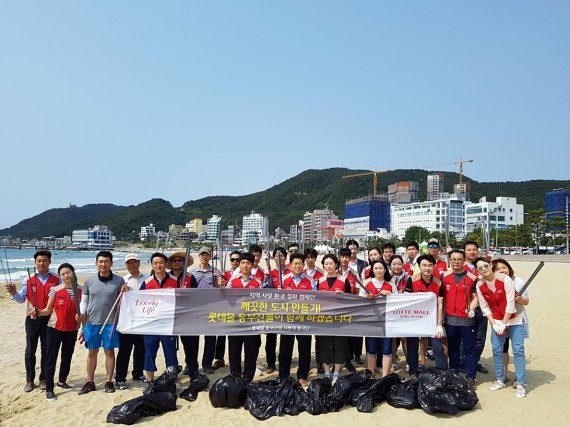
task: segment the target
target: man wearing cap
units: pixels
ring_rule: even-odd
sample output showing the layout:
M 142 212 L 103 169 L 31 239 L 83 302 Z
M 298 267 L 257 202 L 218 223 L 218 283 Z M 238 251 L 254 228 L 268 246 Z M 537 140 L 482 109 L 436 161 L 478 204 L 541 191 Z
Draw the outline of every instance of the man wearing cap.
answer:
M 116 364 L 116 373 L 115 380 L 117 389 L 122 390 L 126 389 L 126 379 L 131 351 L 133 354 L 133 360 L 132 381 L 136 381 L 147 382 L 143 372 L 144 364 L 144 339 L 142 335 L 132 334 L 119 334 L 119 341 L 120 344 Z M 140 260 L 137 254 L 131 253 L 126 255 L 125 259 L 125 263 L 128 273 L 123 277 L 128 290 L 139 290 L 144 281 L 150 278 L 148 274 L 140 272 Z
M 182 279 L 185 269 L 193 264 L 193 258 L 190 254 L 185 267 L 185 252 L 179 251 L 172 254 L 168 258 L 168 265 L 170 269 L 169 274 L 177 280 L 177 287 L 182 288 L 197 288 L 198 286 L 195 277 L 188 273 L 187 274 L 182 285 Z M 183 345 L 185 356 L 185 367 L 181 374 L 193 377 L 198 371 L 198 365 L 197 361 L 199 345 L 199 336 L 180 336 Z
M 211 254 L 210 248 L 203 246 L 205 247 L 200 248 L 198 255 L 199 261 L 199 265 L 190 272 L 197 282 L 197 287 L 200 289 L 207 289 L 218 288 L 223 275 L 218 269 L 214 269 L 210 264 Z M 217 339 L 224 341 L 224 347 L 225 345 L 225 336 L 205 336 L 204 350 L 202 360 L 202 365 L 203 371 L 207 374 L 213 374 L 214 372 L 212 365 L 214 358 L 216 347 Z
M 428 242 L 427 249 L 428 253 L 436 260 L 436 262 L 433 275 L 438 279 L 440 279 L 442 274 L 447 270 L 447 259 L 445 255 L 441 255 L 441 248 L 439 240 L 436 238 L 431 238 Z

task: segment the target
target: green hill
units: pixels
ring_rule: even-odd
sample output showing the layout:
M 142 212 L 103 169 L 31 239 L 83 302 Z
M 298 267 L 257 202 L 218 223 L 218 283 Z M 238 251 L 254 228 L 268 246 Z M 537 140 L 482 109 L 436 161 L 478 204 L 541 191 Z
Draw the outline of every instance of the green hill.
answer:
M 345 201 L 372 194 L 372 175 L 342 180 L 342 176 L 367 171 L 342 168 L 332 168 L 321 170 L 308 170 L 266 190 L 245 196 L 212 196 L 187 202 L 177 209 L 163 199 L 153 199 L 135 206 L 125 207 L 108 204 L 99 204 L 61 209 L 51 209 L 31 218 L 24 220 L 12 227 L 0 231 L 0 235 L 10 235 L 16 237 L 69 236 L 74 229 L 85 228 L 98 224 L 106 224 L 118 238 L 132 238 L 138 235 L 141 226 L 154 222 L 158 230 L 167 230 L 169 224 L 184 224 L 191 219 L 198 217 L 205 220 L 215 214 L 222 216 L 225 224 L 241 224 L 243 216 L 255 211 L 269 218 L 271 231 L 279 226 L 286 230 L 300 219 L 307 210 L 330 208 L 342 218 Z M 465 180 L 472 183 L 471 200 L 475 201 L 486 195 L 488 201 L 494 201 L 496 196 L 507 196 L 516 197 L 519 203 L 524 204 L 526 211 L 545 208 L 545 192 L 555 188 L 570 187 L 570 180 L 537 180 L 521 182 L 499 182 L 479 183 L 465 176 Z M 387 185 L 400 181 L 418 181 L 420 186 L 420 200 L 425 200 L 426 192 L 427 170 L 405 170 L 401 169 L 378 173 L 379 192 L 387 192 Z M 444 190 L 451 193 L 459 178 L 457 173 L 445 172 Z

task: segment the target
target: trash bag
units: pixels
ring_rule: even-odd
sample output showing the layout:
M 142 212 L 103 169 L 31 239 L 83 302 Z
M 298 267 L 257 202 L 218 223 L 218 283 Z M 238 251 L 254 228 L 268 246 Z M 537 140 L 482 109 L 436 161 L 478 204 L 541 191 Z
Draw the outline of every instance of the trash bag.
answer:
M 181 392 L 180 397 L 186 400 L 191 401 L 196 401 L 199 392 L 206 388 L 210 381 L 206 375 L 201 374 L 197 374 L 190 382 L 187 388 Z
M 372 374 L 370 370 L 366 369 L 366 370 L 340 377 L 337 380 L 333 387 L 329 397 L 333 400 L 339 401 L 343 403 L 350 403 L 351 395 L 353 389 L 362 385 L 369 380 Z
M 353 389 L 350 402 L 352 406 L 356 406 L 359 412 L 371 412 L 376 405 L 386 400 L 386 395 L 393 385 L 402 382 L 402 377 L 396 374 L 391 374 L 387 376 L 376 380 L 366 382 L 361 386 Z
M 305 410 L 306 400 L 303 396 L 305 392 L 297 381 L 291 377 L 286 379 L 271 380 L 252 383 L 248 384 L 247 399 L 244 406 L 254 417 L 260 420 L 264 420 L 274 416 L 279 416 L 285 413 L 291 415 L 295 415 Z
M 430 413 L 441 412 L 454 415 L 463 410 L 471 410 L 478 402 L 478 398 L 476 392 L 466 379 L 454 371 L 435 368 L 427 368 L 419 377 L 418 391 L 417 393 L 419 404 L 425 412 Z
M 144 395 L 127 401 L 113 407 L 107 416 L 107 422 L 109 423 L 130 425 L 135 423 L 140 417 L 153 416 L 159 415 L 165 412 L 176 410 L 176 403 L 177 397 L 175 393 L 163 392 L 158 391 L 148 395 Z
M 247 385 L 241 377 L 233 377 L 230 375 L 219 379 L 210 387 L 209 398 L 212 406 L 217 407 L 238 408 L 244 405 L 247 398 Z
M 386 402 L 390 405 L 397 408 L 412 409 L 419 408 L 420 406 L 417 396 L 417 391 L 419 383 L 417 378 L 413 377 L 411 379 L 402 383 L 398 383 L 392 386 L 386 396 Z
M 331 408 L 329 395 L 331 391 L 332 387 L 330 379 L 326 378 L 321 378 L 319 379 L 315 379 L 311 381 L 307 390 L 308 400 L 306 410 L 310 415 L 317 415 L 337 411 L 335 404 Z
M 168 367 L 167 367 L 165 371 L 155 380 L 150 381 L 147 386 L 143 393 L 144 395 L 148 395 L 159 392 L 163 392 L 176 393 L 176 381 L 179 371 L 179 367 L 173 365 Z

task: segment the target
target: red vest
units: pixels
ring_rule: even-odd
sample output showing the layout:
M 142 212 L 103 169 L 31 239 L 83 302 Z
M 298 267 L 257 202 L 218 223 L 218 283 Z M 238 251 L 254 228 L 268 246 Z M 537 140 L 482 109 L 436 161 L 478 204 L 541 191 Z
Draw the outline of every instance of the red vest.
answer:
M 263 281 L 265 277 L 265 271 L 261 268 L 259 266 L 254 276 L 262 282 L 264 282 Z
M 380 291 L 392 291 L 392 286 L 390 282 L 383 281 L 382 285 L 380 289 L 377 288 L 372 281 L 372 279 L 370 279 L 366 281 L 365 280 L 364 285 L 365 289 L 373 295 L 375 296 L 379 295 Z
M 225 270 L 223 274 L 223 279 L 228 282 L 230 280 L 232 276 L 232 272 L 228 270 Z
M 240 276 L 239 276 L 234 278 L 228 283 L 229 287 L 234 288 L 259 288 L 261 284 L 261 282 L 255 275 L 252 279 L 245 287 Z
M 162 286 L 154 276 L 152 276 L 148 279 L 145 282 L 145 290 L 152 289 L 157 289 L 176 288 L 178 287 L 178 283 L 177 279 L 170 275 L 168 275 L 166 279 L 166 280 Z
M 180 288 L 190 288 L 191 286 L 192 278 L 190 273 L 187 273 L 183 285 L 181 283 Z M 182 282 L 182 275 L 180 278 L 176 279 L 177 281 L 177 285 Z M 164 287 L 166 287 L 165 285 Z
M 414 274 L 414 268 L 411 263 L 412 262 L 406 262 L 403 267 L 404 271 L 408 274 L 408 276 L 412 277 Z
M 327 277 L 323 276 L 318 281 L 318 290 L 320 291 L 324 291 L 335 292 L 339 290 L 343 292 L 345 291 L 345 282 L 337 277 L 332 287 L 329 287 L 327 280 Z
M 74 300 L 69 294 L 64 285 L 60 285 L 55 293 L 53 309 L 55 314 L 50 319 L 50 326 L 59 331 L 74 331 L 78 329 L 78 323 L 75 319 L 76 312 L 76 308 Z M 78 297 L 80 301 L 82 293 L 81 289 L 78 288 Z
M 312 275 L 312 279 L 316 282 L 322 277 L 324 277 L 324 273 L 318 269 L 316 267 L 315 270 L 313 277 Z M 310 276 L 307 269 L 305 269 L 304 272 L 305 276 L 308 277 Z
M 469 272 L 470 273 L 475 274 L 475 269 L 471 269 L 467 264 L 464 264 L 464 270 Z
M 59 277 L 49 273 L 45 286 L 36 275 L 32 276 L 26 283 L 27 287 L 27 293 L 26 297 L 30 308 L 38 307 L 40 310 L 45 308 L 47 305 L 49 292 L 51 287 L 59 285 Z
M 302 278 L 298 285 L 296 285 L 294 280 L 293 279 L 292 274 L 291 274 L 284 277 L 282 289 L 293 289 L 308 290 L 312 290 L 312 284 L 310 280 L 305 277 Z
M 439 280 L 442 274 L 442 273 L 446 272 L 448 267 L 446 262 L 440 259 L 438 259 L 434 267 L 434 271 L 433 275 Z
M 412 292 L 433 292 L 437 297 L 439 294 L 439 289 L 441 284 L 440 280 L 433 276 L 430 283 L 426 286 L 426 285 L 421 276 L 421 274 L 416 274 L 412 279 Z
M 481 293 L 485 299 L 492 313 L 493 318 L 497 320 L 503 320 L 505 313 L 507 303 L 507 299 L 506 295 L 504 282 L 499 279 L 495 276 L 495 292 L 492 291 L 488 286 L 486 282 L 483 282 L 479 287 Z M 514 318 L 517 315 L 514 312 L 510 317 L 510 319 Z
M 445 313 L 448 315 L 467 318 L 468 316 L 467 310 L 468 311 L 472 297 L 472 293 L 473 285 L 477 278 L 472 274 L 468 272 L 458 284 L 456 282 L 452 271 L 446 271 L 443 276 L 442 283 L 445 287 L 444 301 L 445 305 Z
M 357 293 L 357 284 L 355 275 L 351 271 L 347 271 L 347 273 L 344 277 L 346 280 L 347 278 L 350 284 L 351 290 L 352 295 Z M 339 270 L 339 274 L 341 275 L 343 274 L 341 270 Z
M 279 274 L 280 274 L 277 269 L 273 269 L 270 273 L 270 277 L 274 288 L 278 288 L 279 286 Z M 290 269 L 286 267 L 283 272 L 283 276 L 285 276 L 292 273 Z

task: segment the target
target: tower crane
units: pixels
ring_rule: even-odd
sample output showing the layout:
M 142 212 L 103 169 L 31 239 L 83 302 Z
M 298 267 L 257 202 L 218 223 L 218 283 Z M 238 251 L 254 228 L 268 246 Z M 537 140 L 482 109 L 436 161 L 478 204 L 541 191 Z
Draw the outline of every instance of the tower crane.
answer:
M 378 174 L 383 172 L 387 172 L 388 170 L 384 171 L 372 171 L 342 176 L 343 179 L 364 176 L 373 175 L 373 195 L 374 197 L 378 197 Z
M 459 164 L 459 184 L 463 184 L 463 164 L 466 163 L 470 163 L 475 161 L 473 160 L 463 160 L 463 158 L 460 158 L 460 160 L 455 162 L 451 162 L 442 164 L 433 165 L 426 167 L 426 169 L 443 166 L 454 165 Z

